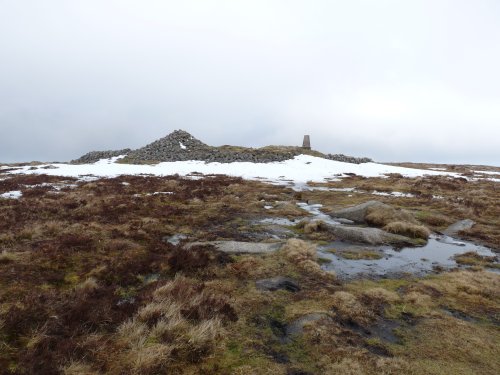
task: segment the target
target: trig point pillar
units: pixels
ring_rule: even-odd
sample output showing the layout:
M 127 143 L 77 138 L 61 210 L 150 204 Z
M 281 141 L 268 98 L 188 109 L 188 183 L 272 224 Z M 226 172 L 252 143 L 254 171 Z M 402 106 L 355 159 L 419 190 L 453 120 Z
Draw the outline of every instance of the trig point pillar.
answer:
M 304 135 L 303 143 L 302 148 L 310 150 L 311 148 L 310 140 L 310 136 L 308 135 Z

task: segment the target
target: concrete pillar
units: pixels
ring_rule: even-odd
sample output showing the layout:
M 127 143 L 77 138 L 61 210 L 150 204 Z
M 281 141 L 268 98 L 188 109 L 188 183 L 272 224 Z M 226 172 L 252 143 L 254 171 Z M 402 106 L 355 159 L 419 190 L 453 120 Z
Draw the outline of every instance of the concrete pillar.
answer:
M 310 140 L 310 136 L 308 135 L 304 135 L 303 143 L 302 148 L 310 150 L 311 148 Z

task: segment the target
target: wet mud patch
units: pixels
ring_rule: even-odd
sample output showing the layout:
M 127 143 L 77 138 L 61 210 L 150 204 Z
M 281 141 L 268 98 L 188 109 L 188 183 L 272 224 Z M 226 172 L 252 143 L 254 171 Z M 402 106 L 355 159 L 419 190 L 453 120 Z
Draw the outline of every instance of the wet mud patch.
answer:
M 496 326 L 500 326 L 500 318 L 498 314 L 490 313 L 492 314 L 487 314 L 481 319 L 477 317 L 460 310 L 447 306 L 442 306 L 442 310 L 445 314 L 453 317 L 460 320 L 470 323 L 475 323 L 475 324 L 483 322 L 487 322 L 492 324 Z
M 352 331 L 367 339 L 378 339 L 383 342 L 394 344 L 400 344 L 401 342 L 400 337 L 394 331 L 402 326 L 400 322 L 393 320 L 384 318 L 380 318 L 375 322 L 365 326 L 358 323 L 352 320 L 350 320 L 340 323 L 343 327 Z

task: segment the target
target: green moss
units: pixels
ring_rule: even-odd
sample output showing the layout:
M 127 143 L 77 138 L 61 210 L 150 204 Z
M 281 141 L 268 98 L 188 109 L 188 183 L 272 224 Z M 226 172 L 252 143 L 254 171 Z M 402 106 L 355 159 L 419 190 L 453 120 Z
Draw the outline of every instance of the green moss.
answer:
M 209 361 L 208 362 L 206 367 L 214 371 L 225 374 L 233 373 L 238 368 L 243 366 L 253 368 L 257 370 L 268 368 L 271 361 L 265 353 L 260 353 L 253 349 L 244 347 L 242 344 L 231 340 L 226 346 L 224 351 Z
M 367 249 L 361 249 L 358 251 L 352 250 L 348 250 L 336 251 L 336 255 L 337 255 L 345 259 L 353 260 L 370 259 L 381 259 L 384 255 L 380 252 Z
M 418 238 L 411 238 L 411 243 L 412 241 L 413 245 L 418 247 L 425 246 L 427 244 L 427 240 L 426 239 Z
M 456 255 L 454 258 L 457 263 L 463 265 L 471 266 L 486 267 L 496 269 L 500 269 L 500 265 L 498 262 L 497 257 L 493 256 L 483 256 L 475 252 L 467 252 L 467 253 Z
M 118 287 L 115 292 L 116 295 L 123 299 L 128 299 L 137 296 L 137 295 L 139 291 L 137 287 L 125 287 L 127 288 L 122 287 Z
M 317 260 L 317 263 L 321 264 L 320 265 L 332 263 L 332 260 L 328 258 L 319 257 Z
M 75 285 L 79 283 L 80 279 L 80 278 L 77 274 L 72 272 L 65 275 L 64 280 L 67 283 L 71 285 Z

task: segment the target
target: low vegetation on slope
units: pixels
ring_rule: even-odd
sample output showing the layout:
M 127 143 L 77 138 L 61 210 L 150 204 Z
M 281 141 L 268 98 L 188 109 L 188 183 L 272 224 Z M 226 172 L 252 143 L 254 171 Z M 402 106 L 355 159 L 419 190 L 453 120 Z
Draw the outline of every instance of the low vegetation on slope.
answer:
M 261 217 L 300 218 L 306 214 L 294 203 L 308 199 L 339 206 L 355 203 L 364 198 L 347 192 L 295 192 L 285 188 L 216 175 L 196 180 L 173 176 L 162 178 L 131 176 L 86 182 L 47 176 L 18 176 L 0 181 L 0 193 L 20 189 L 22 199 L 0 199 L 0 372 L 8 374 L 284 374 L 496 374 L 499 365 L 500 276 L 484 271 L 457 271 L 420 278 L 342 282 L 320 268 L 315 244 L 325 240 L 316 236 L 320 227 L 301 233 L 291 230 L 292 236 L 276 253 L 230 255 L 203 244 L 186 249 L 185 242 L 220 240 L 269 241 L 271 236 L 252 223 Z M 440 193 L 447 198 L 435 204 L 427 198 L 393 199 L 419 218 L 434 216 L 437 228 L 463 213 L 459 200 L 451 211 L 447 190 Z M 255 282 L 279 277 L 287 278 L 284 287 L 266 290 Z M 351 179 L 343 183 L 369 184 L 370 180 Z M 495 242 L 494 229 L 490 229 L 486 240 Z M 460 189 L 456 194 L 468 199 L 468 190 Z M 481 216 L 485 209 L 472 218 L 479 221 Z M 469 215 L 475 207 L 464 206 Z M 374 178 L 373 185 L 383 184 Z

